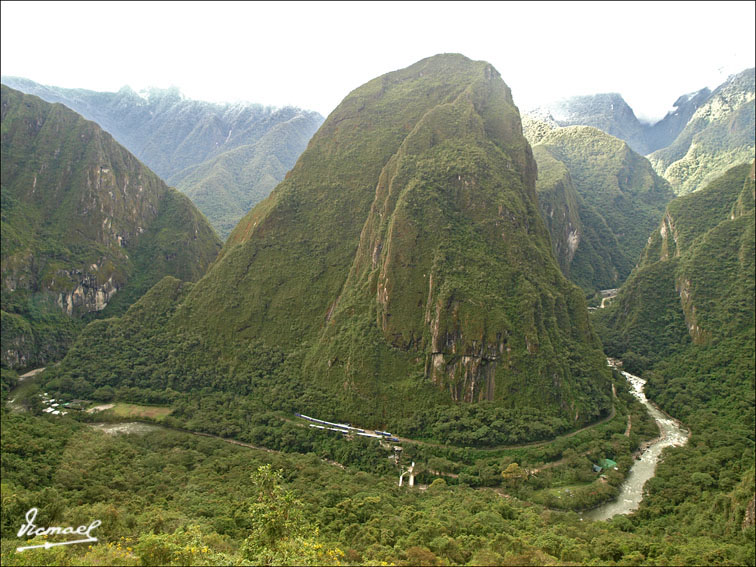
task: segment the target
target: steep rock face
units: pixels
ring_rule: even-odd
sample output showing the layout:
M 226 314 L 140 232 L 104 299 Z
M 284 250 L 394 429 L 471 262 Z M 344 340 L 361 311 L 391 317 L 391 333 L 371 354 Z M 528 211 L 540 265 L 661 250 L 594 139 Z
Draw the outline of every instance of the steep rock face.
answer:
M 753 166 L 743 165 L 732 169 L 698 192 L 707 203 L 708 216 L 695 221 L 696 233 L 687 234 L 687 240 L 678 244 L 681 250 L 681 265 L 676 278 L 676 285 L 688 330 L 694 344 L 708 344 L 725 329 L 738 325 L 738 331 L 753 327 L 754 295 L 754 210 L 753 206 L 754 180 L 752 174 Z M 719 192 L 722 208 L 718 210 L 710 196 Z M 741 188 L 734 196 L 730 191 L 730 187 Z M 750 195 L 750 202 L 740 200 L 743 195 Z M 676 206 L 687 208 L 685 203 Z M 677 223 L 684 226 L 684 219 Z
M 564 275 L 569 277 L 571 264 L 584 236 L 584 231 L 579 212 L 579 206 L 580 198 L 575 188 L 568 170 L 564 164 L 552 156 L 544 146 L 534 146 L 533 151 L 538 167 L 537 191 L 539 204 L 543 218 L 550 233 L 554 254 Z
M 655 173 L 647 160 L 630 149 L 626 143 L 594 128 L 581 126 L 551 129 L 534 148 L 539 170 L 538 188 L 542 214 L 547 221 L 562 271 L 586 291 L 618 287 L 629 274 L 644 247 L 649 233 L 657 226 L 666 205 L 673 196 L 668 184 Z M 553 221 L 555 203 L 560 203 L 562 220 L 572 218 L 563 226 Z
M 517 208 L 503 199 L 502 182 L 532 188 L 536 168 L 526 144 L 517 133 L 520 127 L 505 88 L 494 89 L 495 71 L 488 67 L 474 84 L 452 101 L 432 108 L 419 121 L 383 169 L 379 177 L 374 200 L 363 230 L 350 275 L 329 324 L 349 326 L 351 305 L 365 302 L 360 290 L 367 288 L 374 294 L 376 321 L 385 339 L 398 349 L 425 352 L 425 376 L 449 392 L 454 400 L 494 399 L 496 367 L 500 357 L 505 360 L 509 331 L 500 321 L 487 320 L 495 297 L 486 296 L 487 306 L 472 306 L 474 291 L 459 263 L 471 260 L 465 271 L 484 273 L 491 279 L 496 271 L 496 262 L 505 258 L 504 242 L 514 236 L 510 233 L 538 220 L 532 216 L 533 194 L 529 195 L 531 210 L 519 202 Z M 482 166 L 502 151 L 487 140 L 496 135 L 498 143 L 520 144 L 494 172 L 486 172 Z M 465 232 L 471 247 L 485 250 L 482 257 L 455 240 Z
M 697 192 L 695 196 L 686 196 L 675 199 L 668 204 L 661 225 L 651 234 L 638 266 L 642 268 L 655 262 L 677 257 L 689 250 L 695 241 L 727 219 L 733 220 L 748 213 L 753 207 L 753 185 L 750 181 L 753 176 L 753 164 L 750 172 L 745 164 L 731 169 L 703 190 Z
M 224 239 L 242 216 L 270 192 L 294 164 L 323 119 L 318 113 L 290 107 L 276 109 L 248 103 L 216 104 L 187 99 L 176 89 L 153 89 L 141 95 L 126 87 L 115 93 L 105 93 L 40 85 L 27 79 L 3 76 L 2 83 L 26 93 L 35 95 L 49 102 L 60 102 L 87 118 L 96 122 L 138 158 L 164 179 L 188 195 L 209 220 Z
M 670 182 L 676 194 L 685 194 L 703 187 L 727 171 L 733 164 L 753 160 L 756 144 L 756 123 L 754 119 L 756 111 L 755 69 L 748 69 L 730 78 L 716 89 L 695 111 L 685 127 L 672 144 L 651 154 L 649 158 L 655 170 Z
M 304 355 L 303 373 L 340 397 L 338 414 L 377 421 L 389 411 L 410 412 L 424 402 L 419 398 L 439 399 L 433 388 L 458 401 L 490 400 L 512 407 L 522 403 L 569 416 L 570 422 L 592 419 L 606 408 L 600 347 L 590 327 L 581 294 L 562 277 L 551 253 L 548 235 L 538 212 L 535 188 L 536 167 L 508 89 L 492 66 L 451 54 L 426 59 L 408 68 L 379 77 L 351 93 L 326 121 L 285 181 L 235 228 L 213 270 L 197 285 L 177 314 L 179 324 L 203 319 L 217 336 L 258 338 L 291 348 L 310 340 L 315 344 Z M 245 290 L 244 296 L 217 293 L 228 288 Z M 587 369 L 579 372 L 569 359 Z
M 88 121 L 61 105 L 54 105 L 2 86 L 2 277 L 3 311 L 30 320 L 24 339 L 14 336 L 10 329 L 25 329 L 10 317 L 2 338 L 10 344 L 37 345 L 36 350 L 3 348 L 3 364 L 18 365 L 21 361 L 39 363 L 34 352 L 61 352 L 66 349 L 45 344 L 57 340 L 39 326 L 48 319 L 56 319 L 66 331 L 61 343 L 71 342 L 71 325 L 64 319 L 104 310 L 118 296 L 123 308 L 163 275 L 171 274 L 188 279 L 198 279 L 216 255 L 221 245 L 209 225 L 185 197 L 170 188 L 93 123 Z

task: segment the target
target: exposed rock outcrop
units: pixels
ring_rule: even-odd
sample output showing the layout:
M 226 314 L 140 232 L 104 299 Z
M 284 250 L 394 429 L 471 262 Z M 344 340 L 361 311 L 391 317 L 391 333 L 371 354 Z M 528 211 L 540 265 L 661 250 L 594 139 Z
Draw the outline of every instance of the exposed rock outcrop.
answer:
M 211 227 L 186 197 L 171 189 L 100 128 L 60 104 L 51 104 L 2 86 L 2 193 L 3 197 L 2 304 L 4 313 L 3 365 L 45 364 L 51 355 L 60 357 L 81 326 L 69 320 L 94 312 L 101 312 L 116 300 L 121 311 L 163 276 L 169 274 L 192 281 L 200 277 L 221 246 Z

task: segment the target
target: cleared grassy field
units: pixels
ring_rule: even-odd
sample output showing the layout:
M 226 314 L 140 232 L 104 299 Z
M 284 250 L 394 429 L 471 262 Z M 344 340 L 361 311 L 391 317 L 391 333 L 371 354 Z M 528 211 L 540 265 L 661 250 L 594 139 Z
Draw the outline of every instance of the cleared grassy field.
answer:
M 571 510 L 587 510 L 611 499 L 619 492 L 608 483 L 598 480 L 588 483 L 576 483 L 559 487 L 551 487 L 534 492 L 531 497 L 532 501 L 554 509 Z
M 118 402 L 110 411 L 121 417 L 138 418 L 140 417 L 153 419 L 156 421 L 161 421 L 173 411 L 172 408 L 159 406 L 152 406 L 123 403 Z

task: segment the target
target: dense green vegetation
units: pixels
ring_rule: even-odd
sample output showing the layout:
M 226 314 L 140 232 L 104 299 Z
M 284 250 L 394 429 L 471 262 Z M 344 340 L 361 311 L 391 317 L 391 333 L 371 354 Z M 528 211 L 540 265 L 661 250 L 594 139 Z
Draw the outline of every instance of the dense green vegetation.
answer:
M 756 101 L 756 71 L 752 68 L 731 77 L 716 89 L 696 111 L 685 127 L 671 144 L 650 154 L 649 158 L 656 171 L 670 182 L 676 194 L 681 195 L 698 190 L 722 175 L 734 164 L 752 160 L 756 146 Z
M 96 122 L 139 159 L 169 183 L 184 192 L 208 219 L 222 239 L 226 238 L 236 224 L 256 203 L 265 198 L 293 165 L 323 120 L 318 113 L 288 107 L 276 109 L 248 103 L 216 104 L 187 99 L 175 89 L 151 89 L 146 93 L 139 94 L 126 87 L 117 92 L 98 92 L 41 85 L 29 80 L 15 77 L 3 77 L 3 84 L 48 101 L 62 103 L 87 118 Z
M 332 440 L 342 447 L 339 457 L 356 464 L 343 469 L 322 459 L 333 457 L 319 448 L 308 454 L 283 454 L 230 445 L 220 440 L 163 430 L 152 433 L 112 436 L 66 418 L 38 417 L 3 410 L 2 559 L 3 565 L 80 565 L 347 564 L 546 564 L 753 564 L 753 527 L 742 531 L 743 507 L 730 508 L 728 521 L 720 522 L 721 515 L 687 519 L 708 522 L 712 531 L 689 533 L 694 523 L 653 523 L 661 508 L 675 506 L 676 493 L 660 490 L 653 493 L 655 507 L 640 509 L 645 518 L 621 516 L 609 522 L 580 522 L 577 513 L 550 510 L 525 502 L 511 493 L 538 498 L 543 486 L 571 486 L 588 478 L 580 441 L 563 453 L 564 466 L 544 470 L 526 480 L 513 458 L 476 459 L 477 476 L 464 473 L 434 480 L 425 490 L 401 488 L 383 450 L 383 467 L 370 468 L 371 442 Z M 98 543 L 16 552 L 22 540 L 15 538 L 26 511 L 35 505 L 40 509 L 37 526 L 79 526 L 100 518 L 102 525 L 94 531 Z M 503 487 L 473 489 L 466 480 L 484 481 L 490 473 Z M 680 462 L 660 464 L 659 475 L 684 475 Z M 608 447 L 632 441 L 607 429 Z M 531 462 L 537 462 L 536 453 L 555 455 L 553 447 L 530 448 Z M 428 459 L 428 467 L 442 468 L 449 459 Z M 732 494 L 748 492 L 745 486 L 734 484 Z M 44 543 L 40 536 L 23 545 Z
M 659 406 L 687 424 L 693 430 L 688 448 L 670 450 L 656 476 L 647 485 L 648 496 L 638 518 L 652 530 L 664 529 L 671 522 L 679 522 L 687 536 L 707 532 L 724 539 L 741 529 L 753 530 L 753 519 L 743 520 L 743 509 L 754 504 L 754 398 L 755 394 L 754 315 L 754 163 L 738 166 L 695 193 L 678 198 L 669 204 L 662 226 L 652 235 L 642 260 L 610 307 L 596 314 L 595 322 L 604 327 L 605 346 L 610 355 L 623 355 L 627 368 L 648 378 L 646 392 Z
M 51 367 L 42 377 L 42 384 L 27 382 L 13 393 L 14 403 L 39 414 L 43 408 L 36 395 L 43 390 L 62 403 L 84 398 L 116 403 L 113 409 L 93 415 L 85 413 L 77 414 L 78 418 L 87 421 L 146 419 L 171 427 L 234 439 L 277 450 L 303 453 L 315 451 L 322 456 L 369 471 L 387 471 L 386 452 L 373 440 L 356 439 L 357 443 L 345 443 L 338 435 L 311 431 L 303 420 L 294 417 L 292 398 L 298 394 L 278 387 L 277 396 L 263 390 L 259 396 L 244 383 L 236 383 L 232 392 L 219 392 L 209 388 L 198 388 L 189 393 L 178 392 L 168 387 L 149 388 L 147 383 L 114 386 L 101 384 L 96 388 L 85 378 L 70 379 Z M 614 414 L 601 422 L 579 431 L 555 438 L 565 424 L 558 421 L 545 421 L 538 412 L 531 409 L 507 411 L 489 404 L 441 407 L 421 417 L 420 422 L 397 422 L 403 434 L 414 437 L 405 448 L 405 458 L 428 464 L 428 469 L 449 473 L 459 473 L 459 479 L 473 486 L 498 486 L 501 482 L 497 467 L 502 459 L 513 458 L 524 466 L 536 468 L 559 459 L 570 452 L 616 458 L 635 450 L 641 441 L 656 434 L 657 430 L 642 408 L 627 392 L 618 373 L 615 377 L 619 397 L 614 399 Z M 281 373 L 274 370 L 275 364 L 265 365 L 258 359 L 258 372 L 283 384 Z M 632 413 L 633 431 L 619 446 L 616 437 L 625 431 L 628 413 Z M 160 406 L 148 406 L 120 403 L 123 398 Z M 520 442 L 533 438 L 546 440 L 522 446 Z M 431 440 L 418 438 L 427 429 L 433 433 Z M 286 407 L 286 411 L 272 411 L 275 406 Z M 8 376 L 8 384 L 14 384 L 14 376 Z M 581 473 L 591 472 L 589 463 Z M 447 441 L 442 445 L 433 439 Z
M 597 420 L 611 411 L 609 376 L 598 341 L 590 327 L 581 293 L 561 276 L 549 248 L 548 234 L 538 213 L 534 187 L 534 165 L 507 87 L 488 64 L 452 55 L 435 57 L 372 81 L 352 92 L 327 120 L 286 180 L 238 225 L 211 271 L 192 288 L 167 279 L 121 320 L 107 320 L 89 328 L 59 369 L 61 376 L 99 388 L 105 385 L 192 391 L 202 388 L 251 394 L 278 409 L 361 423 L 364 427 L 392 427 L 441 440 L 478 444 L 538 439 Z M 457 421 L 454 409 L 442 420 L 439 407 L 488 400 L 491 404 L 475 404 L 468 417 L 479 424 L 476 434 L 455 426 L 431 430 L 435 421 Z M 531 419 L 542 425 L 524 426 Z
M 559 268 L 589 291 L 631 260 L 619 254 L 622 238 L 639 236 L 616 212 L 650 216 L 666 187 L 627 146 L 592 129 L 564 128 L 547 134 L 533 151 L 539 165 L 539 182 L 507 88 L 490 65 L 447 54 L 379 78 L 354 91 L 330 117 L 287 179 L 239 225 L 209 274 L 195 283 L 181 229 L 196 218 L 181 195 L 168 191 L 159 202 L 167 211 L 128 254 L 146 274 L 115 295 L 101 319 L 89 322 L 61 363 L 19 384 L 18 372 L 2 367 L 0 556 L 3 565 L 294 565 L 375 564 L 430 565 L 754 565 L 756 447 L 754 164 L 734 167 L 702 190 L 669 203 L 617 298 L 589 321 L 581 292 L 562 277 Z M 622 358 L 626 369 L 647 378 L 647 395 L 691 430 L 688 446 L 667 449 L 637 513 L 603 522 L 584 521 L 580 512 L 614 498 L 642 444 L 658 434 L 656 425 L 616 371 L 607 370 L 592 324 L 596 325 L 608 354 Z M 8 294 L 3 287 L 3 336 L 33 328 L 20 313 L 33 310 L 37 327 L 74 335 L 87 317 L 57 327 L 55 302 L 29 292 Z M 32 506 L 40 526 L 78 526 L 99 519 L 98 542 L 17 552 L 18 545 L 42 545 L 51 538 L 18 539 L 17 531 Z M 33 220 L 36 211 L 6 189 L 3 174 L 3 259 L 32 242 L 19 219 Z M 295 411 L 401 434 L 401 469 L 395 461 L 395 444 L 312 429 Z M 59 401 L 115 402 L 111 410 L 45 415 L 40 392 L 49 392 Z M 413 461 L 419 488 L 397 487 L 397 476 Z M 132 434 L 115 434 L 114 422 L 140 419 Z M 153 281 L 174 262 L 189 270 Z M 581 230 L 581 248 L 569 252 L 570 233 Z M 44 237 L 46 245 L 64 258 L 65 245 Z M 590 205 L 578 186 L 593 188 Z M 593 465 L 613 461 L 598 473 Z
M 188 281 L 198 279 L 215 257 L 221 244 L 206 220 L 184 195 L 170 188 L 99 127 L 59 104 L 54 105 L 2 86 L 2 360 L 3 366 L 26 367 L 60 359 L 83 325 L 81 320 L 106 307 L 104 315 L 118 315 L 167 273 Z
M 163 426 L 236 440 L 279 451 L 304 453 L 316 452 L 323 457 L 370 472 L 391 473 L 393 465 L 387 462 L 388 450 L 372 439 L 357 437 L 347 442 L 338 434 L 309 429 L 307 422 L 294 416 L 292 412 L 273 411 L 254 397 L 215 392 L 207 388 L 190 395 L 171 391 L 161 393 L 138 390 L 144 401 L 170 405 L 154 406 L 120 403 L 118 399 L 134 396 L 134 389 L 105 386 L 93 392 L 91 397 L 106 402 L 116 402 L 112 409 L 95 413 L 75 413 L 78 419 L 86 421 L 118 421 L 136 419 L 158 423 Z M 548 440 L 524 445 L 502 444 L 496 447 L 472 448 L 480 442 L 480 425 L 471 411 L 452 422 L 459 432 L 454 441 L 465 440 L 461 435 L 465 431 L 473 441 L 466 446 L 414 439 L 404 441 L 404 458 L 418 461 L 423 470 L 435 471 L 439 474 L 455 473 L 448 481 L 456 483 L 457 472 L 460 480 L 474 486 L 497 486 L 503 482 L 498 470 L 501 462 L 514 460 L 534 470 L 547 463 L 550 469 L 561 458 L 572 453 L 583 455 L 592 454 L 594 459 L 608 456 L 613 458 L 626 457 L 644 440 L 657 434 L 657 430 L 640 405 L 636 404 L 619 383 L 619 398 L 615 399 L 615 415 L 602 423 L 556 438 L 546 427 L 541 426 L 538 433 L 544 436 L 549 435 Z M 44 389 L 62 403 L 81 397 L 80 385 L 53 380 L 45 383 Z M 43 407 L 35 398 L 41 390 L 39 384 L 14 390 L 15 403 L 39 414 Z M 515 437 L 535 425 L 526 413 L 522 420 L 510 419 Z M 634 429 L 630 436 L 621 437 L 626 428 L 628 412 L 633 414 Z M 439 411 L 442 429 L 450 424 L 448 416 Z M 591 473 L 590 463 L 586 460 L 582 465 L 581 475 Z M 496 431 L 492 428 L 491 435 L 482 441 L 487 444 L 496 439 Z M 432 480 L 435 473 L 419 473 L 421 479 Z M 73 386 L 73 391 L 62 390 L 67 386 Z M 534 479 L 534 486 L 544 486 Z M 580 464 L 570 463 L 573 468 Z
M 0 390 L 3 401 L 5 398 L 5 394 L 8 392 L 18 384 L 18 373 L 14 370 L 0 367 Z
M 260 341 L 233 345 L 242 352 L 230 363 L 223 351 L 211 349 L 203 336 L 196 332 L 166 333 L 161 330 L 173 316 L 175 310 L 192 286 L 166 277 L 121 318 L 95 321 L 86 328 L 61 365 L 46 372 L 46 388 L 69 398 L 92 398 L 104 401 L 118 400 L 177 405 L 172 418 L 185 420 L 187 428 L 261 443 L 251 432 L 257 422 L 249 416 L 276 410 L 290 416 L 294 412 L 311 412 L 321 417 L 335 411 L 336 402 L 316 384 L 300 378 L 301 355 L 265 347 Z M 573 427 L 572 422 L 536 408 L 505 409 L 490 402 L 461 406 L 449 404 L 437 390 L 428 387 L 426 391 L 438 405 L 427 402 L 409 416 L 393 411 L 380 422 L 380 426 L 411 436 L 469 446 L 510 444 L 530 440 L 548 439 Z M 370 426 L 368 413 L 353 420 L 361 426 Z
M 648 235 L 658 224 L 667 203 L 673 196 L 668 184 L 654 173 L 648 161 L 633 151 L 623 142 L 594 128 L 574 126 L 541 131 L 534 149 L 539 174 L 537 188 L 541 213 L 549 228 L 555 255 L 563 272 L 588 294 L 600 289 L 616 288 L 627 278 L 645 245 Z M 531 129 L 536 128 L 536 123 L 531 120 Z

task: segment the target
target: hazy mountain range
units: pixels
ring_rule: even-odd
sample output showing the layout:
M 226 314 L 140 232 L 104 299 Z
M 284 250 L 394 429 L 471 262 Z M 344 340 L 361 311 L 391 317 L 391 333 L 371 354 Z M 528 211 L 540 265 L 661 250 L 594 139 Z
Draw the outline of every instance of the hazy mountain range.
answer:
M 88 119 L 96 122 L 121 144 L 166 181 L 188 195 L 224 239 L 242 216 L 270 192 L 292 166 L 323 119 L 318 113 L 290 107 L 277 109 L 249 103 L 217 104 L 187 99 L 176 89 L 152 89 L 139 94 L 126 86 L 117 92 L 100 92 L 41 85 L 27 79 L 15 77 L 2 77 L 2 83 L 23 92 L 36 95 L 49 102 L 60 102 Z
M 51 104 L 2 85 L 2 360 L 5 365 L 22 367 L 59 359 L 76 333 L 76 320 L 110 306 L 110 313 L 122 311 L 168 273 L 187 281 L 198 280 L 217 253 L 221 244 L 212 228 L 187 197 L 169 187 L 93 122 L 86 120 L 61 104 Z
M 730 77 L 712 92 L 707 88 L 680 96 L 663 119 L 653 124 L 647 124 L 638 120 L 632 110 L 620 95 L 615 93 L 567 98 L 529 112 L 525 124 L 544 123 L 553 128 L 577 125 L 592 126 L 626 141 L 631 148 L 642 155 L 647 155 L 657 173 L 669 181 L 676 194 L 684 194 L 698 189 L 725 172 L 731 164 L 748 160 L 754 151 L 754 93 L 755 69 L 748 69 Z M 531 143 L 538 143 L 538 128 L 531 126 L 529 137 Z

